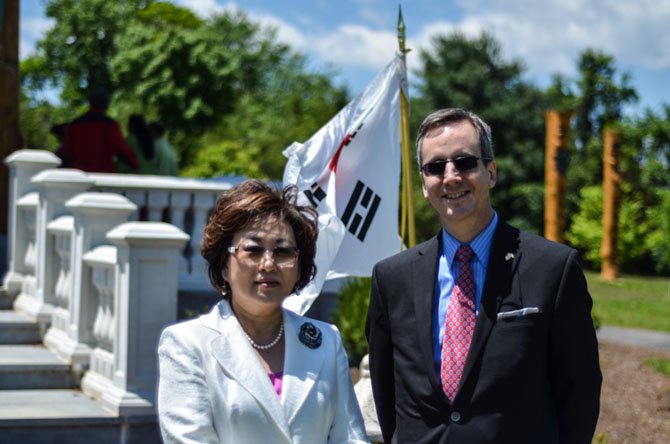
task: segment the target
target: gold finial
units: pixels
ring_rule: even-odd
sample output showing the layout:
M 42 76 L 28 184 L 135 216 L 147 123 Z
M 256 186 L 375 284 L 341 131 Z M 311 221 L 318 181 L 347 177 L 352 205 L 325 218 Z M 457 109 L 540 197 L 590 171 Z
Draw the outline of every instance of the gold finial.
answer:
M 397 29 L 398 33 L 399 51 L 404 55 L 411 50 L 405 47 L 406 38 L 405 35 L 405 26 L 403 18 L 402 13 L 401 5 L 399 3 L 399 9 L 398 22 Z

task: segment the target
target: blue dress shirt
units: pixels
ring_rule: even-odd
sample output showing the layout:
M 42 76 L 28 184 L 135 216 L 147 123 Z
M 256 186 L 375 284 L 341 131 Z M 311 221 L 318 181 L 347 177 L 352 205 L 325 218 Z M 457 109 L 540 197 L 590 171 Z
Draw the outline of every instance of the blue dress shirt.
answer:
M 454 261 L 456 251 L 461 243 L 449 234 L 446 230 L 442 229 L 441 233 L 442 249 L 439 257 L 435 292 L 437 296 L 433 303 L 433 319 L 432 328 L 434 359 L 437 371 L 440 373 L 442 345 L 447 308 L 455 281 L 454 276 L 458 276 L 460 265 Z M 476 288 L 475 302 L 476 316 L 478 313 L 483 291 L 491 246 L 493 237 L 498 220 L 496 212 L 486 228 L 482 231 L 469 243 L 475 254 L 472 265 Z

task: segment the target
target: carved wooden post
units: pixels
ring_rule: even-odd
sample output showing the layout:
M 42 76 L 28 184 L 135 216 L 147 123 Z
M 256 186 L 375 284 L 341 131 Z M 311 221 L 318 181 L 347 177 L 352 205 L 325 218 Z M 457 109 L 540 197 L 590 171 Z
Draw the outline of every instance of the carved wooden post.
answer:
M 622 134 L 618 129 L 605 129 L 604 134 L 603 183 L 603 235 L 600 253 L 602 260 L 601 276 L 608 280 L 613 280 L 619 277 L 618 254 L 619 209 L 621 196 L 621 178 L 618 167 Z
M 566 196 L 567 186 L 567 179 L 566 174 L 569 161 L 569 149 L 571 138 L 571 132 L 570 121 L 574 111 L 549 111 L 545 112 L 546 128 L 545 186 L 544 237 L 557 242 L 564 242 Z

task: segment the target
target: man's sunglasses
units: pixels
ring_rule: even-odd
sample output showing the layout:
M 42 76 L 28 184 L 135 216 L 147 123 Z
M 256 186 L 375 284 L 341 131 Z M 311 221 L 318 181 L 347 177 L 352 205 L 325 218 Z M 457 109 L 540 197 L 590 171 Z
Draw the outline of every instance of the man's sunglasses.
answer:
M 480 159 L 483 161 L 490 161 L 490 158 L 482 158 L 475 156 L 461 156 L 453 159 L 437 160 L 424 164 L 421 168 L 421 170 L 425 176 L 443 176 L 446 168 L 447 163 L 453 163 L 458 172 L 466 172 L 477 168 L 477 163 Z

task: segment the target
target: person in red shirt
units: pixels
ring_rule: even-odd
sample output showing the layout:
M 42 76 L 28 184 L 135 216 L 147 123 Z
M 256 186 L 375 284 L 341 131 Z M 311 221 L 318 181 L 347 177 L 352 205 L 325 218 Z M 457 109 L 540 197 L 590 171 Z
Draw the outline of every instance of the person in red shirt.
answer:
M 64 163 L 70 167 L 75 168 L 88 172 L 97 172 L 112 173 L 116 172 L 115 160 L 118 160 L 130 166 L 135 173 L 139 168 L 139 162 L 136 156 L 123 137 L 119 123 L 105 114 L 109 103 L 109 96 L 104 90 L 98 89 L 91 92 L 88 97 L 90 108 L 87 112 L 67 125 L 62 151 Z

